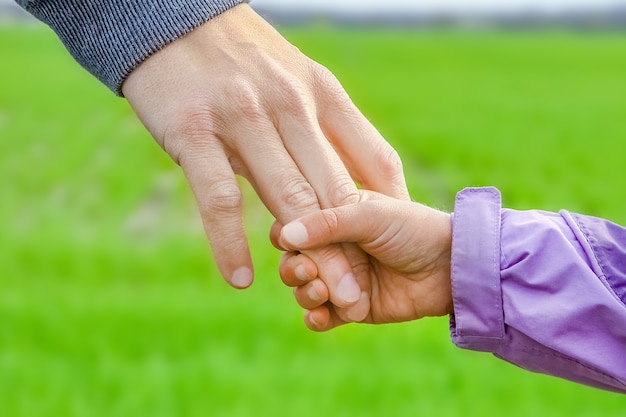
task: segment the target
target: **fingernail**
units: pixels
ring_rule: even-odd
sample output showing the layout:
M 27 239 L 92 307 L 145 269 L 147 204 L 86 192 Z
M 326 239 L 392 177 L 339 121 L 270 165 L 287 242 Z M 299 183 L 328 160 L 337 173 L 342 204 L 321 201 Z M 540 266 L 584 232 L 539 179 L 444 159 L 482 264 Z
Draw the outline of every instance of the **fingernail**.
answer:
M 302 264 L 298 264 L 300 265 L 297 265 L 294 271 L 296 278 L 304 282 L 308 280 L 309 278 L 308 273 L 307 275 L 306 269 Z
M 338 285 L 336 296 L 348 303 L 353 303 L 357 302 L 360 298 L 361 294 L 361 290 L 354 277 L 353 273 L 348 273 L 342 277 Z
M 321 302 L 322 300 L 320 296 L 315 289 L 314 286 L 311 285 L 307 290 L 307 294 L 310 299 L 315 302 Z
M 360 296 L 359 301 L 356 305 L 349 308 L 346 312 L 346 317 L 349 321 L 356 322 L 360 322 L 364 320 L 369 312 L 370 308 L 370 298 L 369 293 L 365 292 L 361 292 Z
M 230 281 L 231 285 L 237 288 L 241 289 L 249 287 L 252 283 L 253 279 L 253 275 L 251 269 L 246 267 L 241 267 L 236 269 L 231 277 Z
M 307 231 L 305 227 L 302 223 L 298 222 L 292 222 L 283 227 L 281 234 L 284 240 L 291 245 L 298 246 L 308 241 L 308 235 Z
M 315 320 L 313 314 L 312 315 L 311 311 L 307 311 L 305 314 L 309 321 L 313 326 L 313 327 L 318 328 L 320 327 L 319 323 Z

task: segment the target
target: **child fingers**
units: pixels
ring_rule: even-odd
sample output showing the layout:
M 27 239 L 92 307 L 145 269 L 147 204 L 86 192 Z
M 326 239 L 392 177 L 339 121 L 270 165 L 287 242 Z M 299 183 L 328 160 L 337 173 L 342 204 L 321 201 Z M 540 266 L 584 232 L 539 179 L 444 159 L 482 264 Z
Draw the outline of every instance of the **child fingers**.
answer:
M 318 332 L 322 332 L 330 330 L 346 323 L 336 313 L 333 307 L 329 302 L 323 305 L 306 311 L 304 318 L 305 325 L 311 330 Z
M 300 286 L 294 288 L 294 295 L 299 305 L 305 309 L 313 309 L 326 303 L 329 299 L 329 293 L 327 287 L 321 279 L 314 279 L 312 281 Z
M 279 274 L 284 284 L 290 287 L 296 287 L 308 283 L 318 276 L 318 269 L 314 262 L 307 256 L 298 252 L 287 252 L 282 255 L 279 267 Z
M 281 246 L 279 241 L 280 233 L 282 226 L 278 221 L 274 221 L 274 222 L 271 227 L 270 232 L 270 241 L 273 246 L 277 249 L 281 251 L 283 251 L 287 250 L 287 249 Z

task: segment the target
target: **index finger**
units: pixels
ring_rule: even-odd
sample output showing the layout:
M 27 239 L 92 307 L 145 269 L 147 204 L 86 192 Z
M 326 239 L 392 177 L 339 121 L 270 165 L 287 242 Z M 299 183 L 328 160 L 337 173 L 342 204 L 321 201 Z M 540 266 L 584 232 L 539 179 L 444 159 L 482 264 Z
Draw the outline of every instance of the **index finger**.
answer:
M 236 288 L 245 288 L 251 285 L 253 280 L 253 269 L 251 257 L 243 223 L 242 206 L 242 197 L 236 179 L 222 144 L 215 138 L 209 138 L 200 145 L 194 145 L 194 149 L 188 148 L 181 153 L 179 162 L 187 178 L 196 199 L 206 234 L 211 245 L 217 265 L 222 275 L 230 285 Z

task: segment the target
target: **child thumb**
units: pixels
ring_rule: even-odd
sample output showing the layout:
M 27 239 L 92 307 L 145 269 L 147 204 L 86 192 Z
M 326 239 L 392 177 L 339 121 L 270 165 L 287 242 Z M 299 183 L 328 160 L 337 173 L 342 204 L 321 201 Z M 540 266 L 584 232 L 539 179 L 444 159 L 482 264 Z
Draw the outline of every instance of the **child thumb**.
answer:
M 352 205 L 322 210 L 309 214 L 285 225 L 280 232 L 280 244 L 292 250 L 317 249 L 334 243 L 353 242 L 360 242 L 369 239 L 368 223 L 366 214 L 355 209 L 357 205 Z

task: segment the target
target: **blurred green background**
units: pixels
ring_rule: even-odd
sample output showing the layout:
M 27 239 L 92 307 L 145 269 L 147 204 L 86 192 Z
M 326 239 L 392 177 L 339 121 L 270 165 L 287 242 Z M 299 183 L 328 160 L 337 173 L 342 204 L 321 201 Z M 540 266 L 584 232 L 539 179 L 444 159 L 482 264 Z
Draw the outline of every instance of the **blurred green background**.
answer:
M 301 312 L 276 274 L 279 254 L 266 241 L 271 219 L 246 185 L 246 217 L 257 274 L 254 287 L 241 293 L 229 288 L 217 274 L 190 192 L 180 172 L 143 129 L 124 100 L 115 97 L 74 63 L 50 31 L 38 26 L 0 27 L 0 398 L 0 416 L 383 416 L 624 416 L 625 397 L 526 372 L 485 354 L 459 350 L 450 343 L 446 318 L 389 326 L 350 325 L 322 335 L 308 331 L 301 322 Z M 623 34 L 562 32 L 416 31 L 393 29 L 345 29 L 316 25 L 281 30 L 288 39 L 336 74 L 361 109 L 401 153 L 413 198 L 450 211 L 456 191 L 466 186 L 494 185 L 502 189 L 505 206 L 519 208 L 569 209 L 626 223 L 623 177 L 626 160 L 626 38 Z

